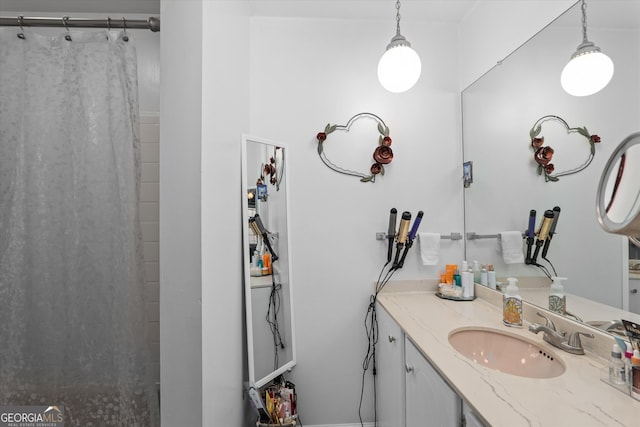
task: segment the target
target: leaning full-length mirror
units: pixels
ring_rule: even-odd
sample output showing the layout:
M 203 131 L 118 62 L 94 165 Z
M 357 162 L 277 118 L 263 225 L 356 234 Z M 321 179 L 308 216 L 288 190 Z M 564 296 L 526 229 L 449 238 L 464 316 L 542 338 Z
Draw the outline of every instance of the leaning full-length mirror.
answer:
M 575 311 L 577 299 L 603 308 L 603 312 L 586 311 L 579 316 L 586 322 L 606 321 L 626 315 L 627 310 L 640 313 L 640 304 L 636 276 L 630 267 L 638 256 L 626 237 L 607 233 L 599 225 L 595 209 L 598 183 L 606 163 L 614 150 L 624 138 L 640 129 L 640 2 L 587 0 L 588 37 L 614 61 L 615 72 L 609 85 L 595 95 L 579 97 L 570 95 L 561 88 L 560 79 L 563 68 L 582 39 L 581 6 L 579 2 L 473 84 L 462 92 L 464 161 L 473 161 L 473 182 L 465 191 L 465 229 L 480 235 L 493 235 L 506 231 L 526 231 L 530 210 L 537 210 L 536 230 L 544 212 L 558 206 L 562 210 L 547 256 L 552 265 L 541 261 L 552 275 L 566 277 L 565 290 L 576 298 L 567 297 L 567 311 Z M 466 240 L 466 259 L 494 264 L 498 277 L 545 277 L 541 269 L 529 265 L 504 263 L 498 238 Z M 575 173 L 548 180 L 534 158 L 531 134 L 539 120 L 550 115 L 563 119 L 545 121 L 538 136 L 544 138 L 544 145 L 552 147 L 555 172 L 576 170 L 588 162 L 588 166 Z M 547 292 L 533 302 L 547 308 Z M 592 145 L 584 134 L 599 136 Z M 586 132 L 568 132 L 566 128 L 585 128 Z M 591 147 L 595 152 L 590 160 Z
M 249 386 L 261 387 L 277 376 L 295 366 L 295 336 L 294 332 L 289 221 L 287 152 L 283 144 L 249 136 L 242 136 L 242 166 L 244 278 Z

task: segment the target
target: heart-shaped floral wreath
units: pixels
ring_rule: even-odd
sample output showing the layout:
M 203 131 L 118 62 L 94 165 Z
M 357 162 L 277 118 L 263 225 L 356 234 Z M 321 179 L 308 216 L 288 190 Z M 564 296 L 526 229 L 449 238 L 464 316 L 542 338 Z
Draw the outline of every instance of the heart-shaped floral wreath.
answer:
M 602 141 L 598 135 L 590 135 L 585 127 L 570 128 L 566 121 L 559 117 L 554 115 L 548 115 L 542 117 L 535 123 L 530 131 L 530 145 L 534 152 L 533 158 L 537 164 L 537 170 L 539 175 L 544 174 L 546 182 L 550 181 L 554 182 L 559 180 L 559 177 L 574 174 L 583 170 L 591 163 L 595 154 L 595 143 Z M 560 172 L 554 174 L 555 167 L 551 161 L 555 150 L 549 146 L 544 146 L 544 137 L 540 135 L 543 123 L 550 120 L 559 121 L 566 129 L 568 134 L 576 132 L 585 137 L 590 146 L 590 150 L 589 155 L 583 164 L 577 167 L 572 169 Z
M 382 119 L 374 114 L 364 112 L 355 115 L 349 119 L 346 125 L 335 125 L 327 124 L 323 132 L 319 132 L 316 137 L 318 142 L 317 152 L 319 156 L 325 165 L 336 172 L 347 175 L 359 177 L 361 182 L 375 182 L 376 174 L 384 175 L 385 171 L 384 165 L 391 163 L 393 159 L 393 152 L 391 148 L 392 140 L 389 135 L 389 129 Z M 332 163 L 327 157 L 323 146 L 329 134 L 337 130 L 349 131 L 352 124 L 357 120 L 363 118 L 373 118 L 377 123 L 377 129 L 380 134 L 378 144 L 373 153 L 373 161 L 368 174 L 345 169 Z

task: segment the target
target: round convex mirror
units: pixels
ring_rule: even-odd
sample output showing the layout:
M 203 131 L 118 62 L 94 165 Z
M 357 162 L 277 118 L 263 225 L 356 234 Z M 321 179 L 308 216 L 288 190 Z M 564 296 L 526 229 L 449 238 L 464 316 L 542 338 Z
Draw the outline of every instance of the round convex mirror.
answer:
M 596 207 L 598 220 L 603 229 L 610 233 L 626 235 L 636 246 L 640 247 L 640 132 L 636 132 L 625 138 L 614 151 L 606 164 L 597 189 Z

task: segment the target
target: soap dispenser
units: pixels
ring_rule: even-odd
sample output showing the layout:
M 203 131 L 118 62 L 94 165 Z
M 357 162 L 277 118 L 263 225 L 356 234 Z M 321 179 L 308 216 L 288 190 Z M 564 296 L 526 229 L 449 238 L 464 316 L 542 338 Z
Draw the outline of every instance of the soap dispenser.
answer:
M 515 278 L 511 277 L 507 279 L 508 285 L 503 296 L 503 323 L 508 326 L 513 327 L 522 327 L 523 322 L 522 315 L 522 299 L 519 293 L 519 290 L 516 284 L 518 280 Z
M 562 281 L 567 280 L 566 278 L 562 277 L 552 277 L 553 282 L 550 288 L 549 301 L 549 310 L 564 315 L 566 314 L 566 297 L 563 286 Z

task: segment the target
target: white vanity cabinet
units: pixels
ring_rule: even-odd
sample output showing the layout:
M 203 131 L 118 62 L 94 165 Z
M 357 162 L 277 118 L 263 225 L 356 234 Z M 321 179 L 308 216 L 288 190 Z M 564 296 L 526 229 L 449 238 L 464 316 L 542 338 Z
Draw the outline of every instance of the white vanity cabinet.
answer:
M 431 426 L 436 427 L 461 427 L 462 411 L 462 400 L 450 387 L 407 337 L 405 343 L 406 399 L 406 427 Z
M 421 353 L 382 306 L 378 304 L 376 311 L 378 326 L 378 344 L 376 351 L 377 377 L 376 381 L 377 393 L 377 406 L 378 426 L 383 427 L 458 427 L 462 426 L 473 427 L 485 427 L 475 414 L 472 408 L 463 401 Z
M 477 415 L 475 414 L 474 410 L 463 401 L 463 405 L 462 409 L 463 419 L 464 420 L 462 425 L 466 427 L 485 427 L 485 423 L 481 422 Z
M 383 427 L 404 427 L 404 335 L 397 323 L 393 320 L 382 306 L 378 305 L 375 309 L 378 323 L 378 347 L 376 351 L 377 377 L 378 411 L 378 426 Z

